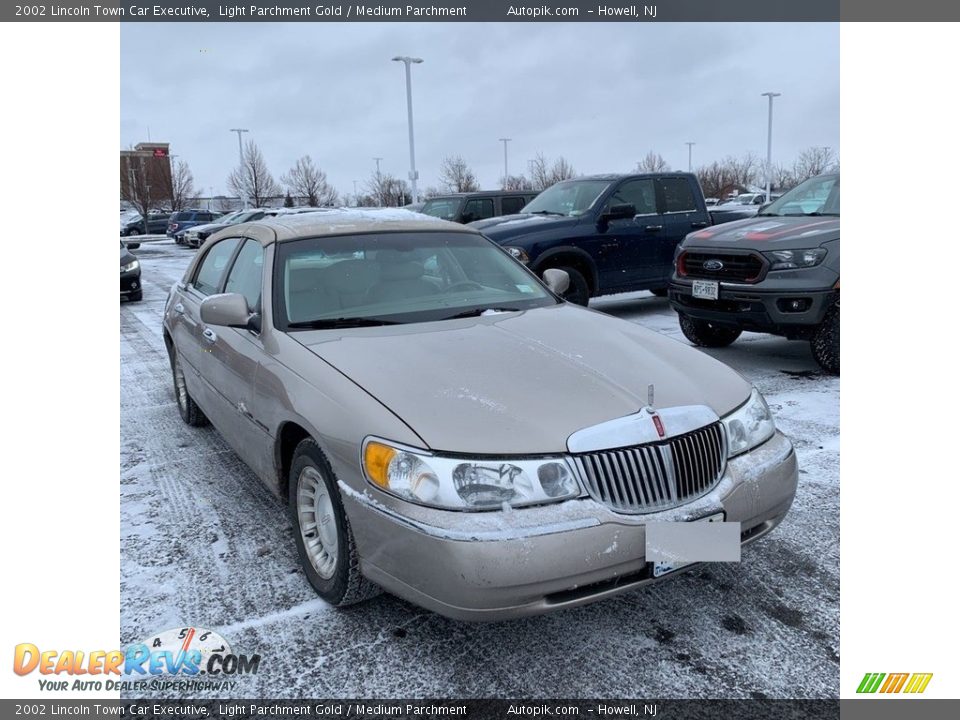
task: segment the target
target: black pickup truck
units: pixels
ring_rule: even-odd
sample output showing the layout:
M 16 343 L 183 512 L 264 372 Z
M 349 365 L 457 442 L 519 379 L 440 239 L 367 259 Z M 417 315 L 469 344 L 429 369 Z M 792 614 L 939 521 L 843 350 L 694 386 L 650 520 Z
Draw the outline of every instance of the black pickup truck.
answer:
M 677 249 L 676 270 L 669 287 L 670 303 L 678 311 L 682 331 L 693 344 L 706 347 L 723 347 L 735 341 L 744 330 L 772 333 L 793 339 L 809 341 L 815 359 L 827 373 L 840 373 L 840 174 L 826 174 L 809 179 L 764 208 L 753 218 L 722 224 L 690 234 Z
M 560 182 L 545 190 L 517 214 L 470 223 L 539 274 L 549 268 L 563 269 L 570 277 L 570 287 L 565 299 L 584 305 L 594 296 L 645 289 L 665 297 L 673 265 L 674 252 L 679 242 L 692 231 L 707 227 L 710 221 L 700 186 L 695 176 L 688 173 L 649 173 L 628 175 L 596 175 Z

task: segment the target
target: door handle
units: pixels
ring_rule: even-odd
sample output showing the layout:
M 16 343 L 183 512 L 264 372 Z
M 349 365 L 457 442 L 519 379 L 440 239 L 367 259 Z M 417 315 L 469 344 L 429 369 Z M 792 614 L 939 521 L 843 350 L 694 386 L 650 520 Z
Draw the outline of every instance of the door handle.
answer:
M 653 232 L 662 230 L 664 226 L 660 225 L 647 225 L 644 229 L 649 232 Z
M 217 339 L 217 335 L 213 330 L 209 328 L 205 328 L 202 333 L 204 339 L 210 343 L 214 343 Z
M 177 303 L 174 307 L 173 309 L 176 313 L 181 314 L 185 313 L 185 309 L 182 303 Z
M 702 222 L 691 222 L 691 228 L 694 228 L 698 229 L 708 227 L 708 223 L 706 222 L 700 221 Z

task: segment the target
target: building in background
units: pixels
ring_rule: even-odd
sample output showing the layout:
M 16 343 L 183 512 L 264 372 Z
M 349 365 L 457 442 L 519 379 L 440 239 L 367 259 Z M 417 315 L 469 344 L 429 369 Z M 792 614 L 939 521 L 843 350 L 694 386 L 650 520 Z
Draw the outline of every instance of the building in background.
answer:
M 173 181 L 171 169 L 169 143 L 137 143 L 132 149 L 120 151 L 120 179 L 121 199 L 129 202 L 141 212 L 162 208 L 170 205 L 173 194 Z

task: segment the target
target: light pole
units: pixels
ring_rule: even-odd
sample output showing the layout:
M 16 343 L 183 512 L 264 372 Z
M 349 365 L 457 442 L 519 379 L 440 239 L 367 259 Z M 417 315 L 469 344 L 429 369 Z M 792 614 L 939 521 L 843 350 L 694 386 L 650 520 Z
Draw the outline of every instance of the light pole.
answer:
M 688 147 L 688 172 L 692 172 L 692 147 L 697 143 L 693 142 L 687 142 L 685 143 Z
M 380 162 L 385 158 L 379 157 L 374 157 L 376 165 L 376 179 L 377 183 L 376 192 L 377 207 L 382 207 L 382 200 L 383 190 L 381 177 Z
M 358 202 L 358 182 L 357 180 L 353 180 L 354 194 L 354 207 L 357 207 L 359 203 Z
M 250 130 L 239 128 L 229 130 L 232 132 L 236 132 L 238 136 L 238 142 L 240 166 L 241 180 L 245 180 L 244 168 L 243 167 L 244 159 L 242 141 L 242 133 L 246 133 Z M 241 193 L 242 195 L 242 205 L 245 210 L 248 202 L 247 197 L 246 188 L 244 186 Z
M 766 186 L 765 201 L 770 202 L 772 164 L 772 134 L 773 112 L 773 99 L 781 95 L 781 93 L 769 92 L 765 92 L 760 95 L 768 97 L 768 128 L 767 149 L 766 172 Z
M 415 155 L 413 121 L 411 78 L 411 63 L 419 64 L 424 61 L 420 58 L 405 56 L 395 56 L 392 61 L 404 62 L 405 68 L 408 123 L 410 158 L 410 170 L 409 177 L 411 182 L 412 198 L 413 203 L 418 202 L 418 198 L 417 185 L 418 175 L 415 164 Z
M 499 141 L 503 142 L 504 152 L 504 165 L 503 188 L 506 189 L 506 185 L 508 180 L 509 175 L 508 170 L 508 154 L 507 143 L 511 141 L 511 138 L 499 138 Z

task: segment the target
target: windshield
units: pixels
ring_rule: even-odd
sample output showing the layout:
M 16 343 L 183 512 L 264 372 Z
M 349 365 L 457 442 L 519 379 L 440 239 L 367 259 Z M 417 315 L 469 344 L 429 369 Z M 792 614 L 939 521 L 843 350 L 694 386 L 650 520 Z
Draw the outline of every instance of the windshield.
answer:
M 524 310 L 558 303 L 532 274 L 486 238 L 471 233 L 421 232 L 417 233 L 381 233 L 308 239 L 279 243 L 274 269 L 275 325 L 283 330 L 425 322 L 497 311 Z
M 545 190 L 522 209 L 523 213 L 537 213 L 562 215 L 567 216 L 579 216 L 588 210 L 611 184 L 608 180 L 574 180 L 558 183 Z
M 817 176 L 807 180 L 785 194 L 769 206 L 760 214 L 766 216 L 830 215 L 840 217 L 840 178 L 839 174 Z
M 453 220 L 461 203 L 461 198 L 436 198 L 426 201 L 422 208 L 419 212 L 435 217 L 447 220 Z

